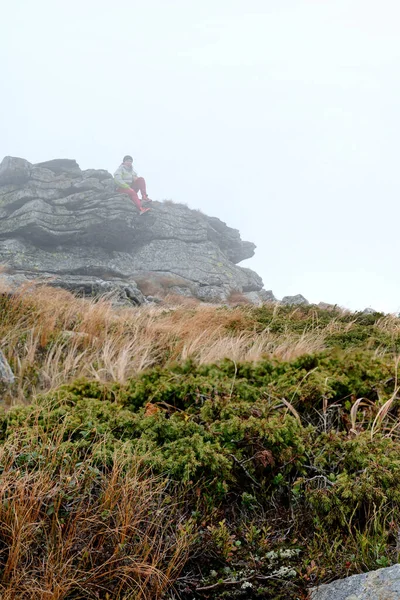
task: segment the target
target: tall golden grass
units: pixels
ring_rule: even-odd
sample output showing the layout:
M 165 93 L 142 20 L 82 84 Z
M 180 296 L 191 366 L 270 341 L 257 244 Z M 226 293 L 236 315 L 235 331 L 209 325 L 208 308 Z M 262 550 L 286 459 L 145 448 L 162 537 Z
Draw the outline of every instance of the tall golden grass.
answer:
M 78 298 L 64 290 L 38 285 L 31 285 L 3 297 L 4 306 L 0 316 L 0 334 L 1 346 L 13 369 L 17 382 L 11 402 L 17 402 L 80 377 L 87 377 L 103 381 L 115 381 L 123 383 L 132 376 L 152 366 L 191 359 L 201 364 L 217 362 L 225 358 L 235 361 L 257 361 L 264 357 L 291 360 L 300 355 L 324 350 L 327 336 L 345 327 L 350 328 L 352 324 L 339 323 L 334 318 L 323 328 L 318 324 L 299 333 L 288 332 L 276 333 L 266 329 L 261 332 L 251 315 L 251 307 L 220 307 L 213 305 L 187 303 L 171 305 L 147 305 L 140 307 L 116 307 L 108 297 L 95 300 Z M 382 321 L 382 328 L 391 325 Z M 293 309 L 294 319 L 298 309 Z

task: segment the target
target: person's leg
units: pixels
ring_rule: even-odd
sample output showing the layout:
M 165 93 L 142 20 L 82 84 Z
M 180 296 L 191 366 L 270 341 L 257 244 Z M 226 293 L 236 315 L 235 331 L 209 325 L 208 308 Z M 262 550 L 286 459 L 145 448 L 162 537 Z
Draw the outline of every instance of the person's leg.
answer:
M 131 199 L 139 210 L 143 210 L 140 200 L 135 190 L 131 188 L 118 188 L 118 192 L 126 194 L 129 195 Z
M 132 184 L 131 188 L 137 192 L 141 191 L 142 200 L 147 200 L 148 198 L 145 179 L 142 177 L 138 177 Z

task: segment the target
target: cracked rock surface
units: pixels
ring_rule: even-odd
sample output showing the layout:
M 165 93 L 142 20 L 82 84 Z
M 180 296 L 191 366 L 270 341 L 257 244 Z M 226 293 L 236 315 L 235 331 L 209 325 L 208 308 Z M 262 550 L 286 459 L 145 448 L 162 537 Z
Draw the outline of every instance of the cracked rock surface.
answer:
M 215 217 L 209 217 L 182 204 L 153 202 L 149 212 L 141 217 L 128 197 L 117 192 L 111 175 L 105 170 L 81 170 L 75 160 L 57 159 L 34 165 L 21 158 L 5 157 L 0 166 L 0 262 L 7 266 L 9 283 L 14 287 L 21 278 L 50 281 L 72 291 L 96 294 L 113 289 L 138 305 L 145 300 L 136 283 L 151 290 L 176 293 L 209 301 L 225 301 L 231 292 L 247 293 L 257 302 L 263 286 L 261 278 L 250 269 L 241 267 L 236 264 L 254 255 L 255 244 L 241 240 L 240 233 Z

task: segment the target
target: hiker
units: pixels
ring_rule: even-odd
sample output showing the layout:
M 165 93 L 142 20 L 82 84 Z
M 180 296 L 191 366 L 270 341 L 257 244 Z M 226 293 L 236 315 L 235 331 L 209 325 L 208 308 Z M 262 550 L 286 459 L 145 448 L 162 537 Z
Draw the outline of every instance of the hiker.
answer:
M 122 163 L 114 174 L 114 180 L 118 187 L 118 192 L 128 194 L 136 206 L 139 210 L 140 214 L 143 214 L 151 209 L 142 207 L 142 202 L 151 202 L 151 199 L 148 197 L 146 189 L 146 183 L 143 177 L 139 177 L 133 168 L 133 159 L 130 155 L 126 155 L 123 159 Z M 138 192 L 141 191 L 141 200 L 139 199 Z

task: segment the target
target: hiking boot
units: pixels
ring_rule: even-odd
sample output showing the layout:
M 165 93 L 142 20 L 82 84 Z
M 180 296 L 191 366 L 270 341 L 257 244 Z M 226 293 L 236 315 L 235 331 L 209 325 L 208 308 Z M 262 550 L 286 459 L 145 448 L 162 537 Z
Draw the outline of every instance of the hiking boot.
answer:
M 150 208 L 142 208 L 141 210 L 140 208 L 140 213 L 138 214 L 142 215 L 150 210 Z
M 146 197 L 142 198 L 142 202 L 148 203 L 152 202 L 152 198 L 151 200 L 148 196 L 144 196 Z

